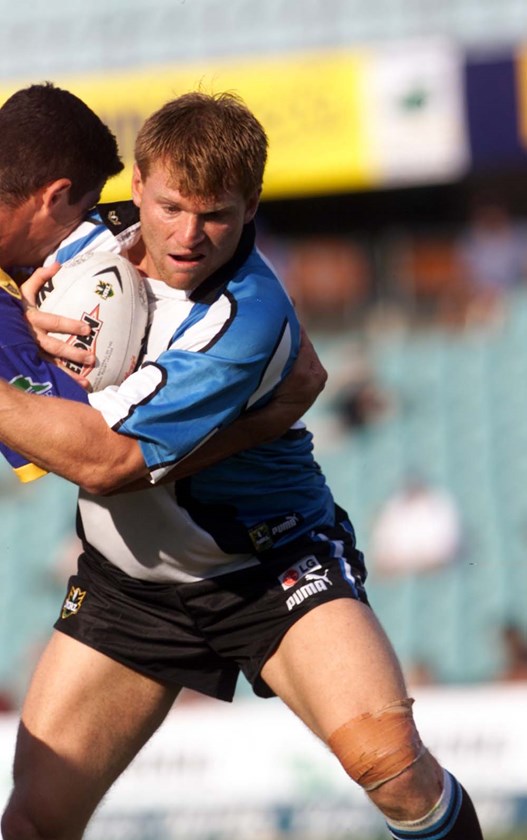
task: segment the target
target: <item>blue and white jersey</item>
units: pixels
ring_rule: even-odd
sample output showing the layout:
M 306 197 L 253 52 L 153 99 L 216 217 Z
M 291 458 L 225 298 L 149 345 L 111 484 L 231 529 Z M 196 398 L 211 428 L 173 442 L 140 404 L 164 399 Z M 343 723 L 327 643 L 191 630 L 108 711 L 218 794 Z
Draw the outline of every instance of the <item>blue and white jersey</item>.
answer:
M 159 281 L 146 281 L 151 301 L 151 325 L 144 363 L 121 386 L 90 395 L 90 403 L 102 413 L 112 428 L 138 439 L 154 485 L 173 467 L 246 409 L 262 406 L 289 371 L 299 350 L 300 330 L 294 309 L 280 282 L 254 247 L 254 226 L 247 226 L 234 259 L 190 294 L 167 286 Z M 94 549 L 132 577 L 161 581 L 190 581 L 260 562 L 261 552 L 288 542 L 318 526 L 333 525 L 335 514 L 332 496 L 313 457 L 311 436 L 301 423 L 281 439 L 238 454 L 177 483 L 157 485 L 147 490 L 97 498 L 80 492 L 80 522 L 87 551 Z
M 245 451 L 180 482 L 159 484 L 171 469 L 242 412 L 263 405 L 291 367 L 299 346 L 299 327 L 292 304 L 276 276 L 254 247 L 254 227 L 249 225 L 234 258 L 190 295 L 156 280 L 145 280 L 150 302 L 150 330 L 144 363 L 120 387 L 110 387 L 87 398 L 116 431 L 138 438 L 154 486 L 147 490 L 104 497 L 91 497 L 81 491 L 79 499 L 79 524 L 87 552 L 98 552 L 133 577 L 161 581 L 191 581 L 261 562 L 267 550 L 285 543 L 313 529 L 334 523 L 335 511 L 332 496 L 313 457 L 311 436 L 300 422 L 279 440 Z M 24 378 L 26 390 L 39 384 L 60 396 L 87 401 L 86 393 L 56 366 L 42 361 L 24 318 L 17 287 L 5 294 L 3 309 L 11 313 L 14 330 L 4 328 L 4 354 L 16 354 L 16 374 Z M 135 243 L 139 232 L 136 211 L 130 202 L 110 209 L 105 216 L 83 223 L 49 260 L 68 259 L 84 249 L 103 247 L 122 252 Z M 28 479 L 39 473 L 35 467 L 9 452 L 1 450 L 19 473 L 24 472 Z M 14 378 L 8 366 L 0 364 L 0 377 Z M 19 330 L 28 346 L 23 352 L 15 330 Z M 44 365 L 45 376 L 36 376 L 33 365 Z
M 62 264 L 76 256 L 80 253 L 101 250 L 120 254 L 125 252 L 140 238 L 140 225 L 138 211 L 131 201 L 103 204 L 99 205 L 89 212 L 83 221 L 44 261 L 44 265 L 48 266 L 57 261 Z

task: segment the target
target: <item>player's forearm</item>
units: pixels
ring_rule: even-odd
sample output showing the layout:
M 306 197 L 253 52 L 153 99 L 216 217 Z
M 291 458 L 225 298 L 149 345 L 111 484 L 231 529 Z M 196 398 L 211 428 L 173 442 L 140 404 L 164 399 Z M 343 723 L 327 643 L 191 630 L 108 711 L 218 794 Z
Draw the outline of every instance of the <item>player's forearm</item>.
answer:
M 196 473 L 203 469 L 240 452 L 271 441 L 281 437 L 300 416 L 299 407 L 293 404 L 285 405 L 276 401 L 262 409 L 244 414 L 229 426 L 219 431 L 190 455 L 179 463 L 170 473 L 170 478 L 174 480 L 180 479 Z
M 18 452 L 28 460 L 46 471 L 54 473 L 82 487 L 91 493 L 105 493 L 147 472 L 137 442 L 111 431 L 99 412 L 85 404 L 53 397 L 45 397 L 25 393 L 0 380 L 0 438 L 5 445 Z
M 219 431 L 191 454 L 178 463 L 160 483 L 165 485 L 194 474 L 237 453 L 271 441 L 281 437 L 304 412 L 304 402 L 284 402 L 276 398 L 263 408 L 244 414 L 229 426 Z M 117 492 L 145 489 L 152 486 L 146 479 L 141 479 L 119 488 Z

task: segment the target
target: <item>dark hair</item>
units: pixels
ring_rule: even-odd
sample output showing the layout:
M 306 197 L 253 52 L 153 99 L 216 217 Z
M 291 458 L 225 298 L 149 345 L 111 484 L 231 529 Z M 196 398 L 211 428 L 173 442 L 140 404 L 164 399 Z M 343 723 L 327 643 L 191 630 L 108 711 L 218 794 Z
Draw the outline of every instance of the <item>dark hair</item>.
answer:
M 246 199 L 261 190 L 267 155 L 267 137 L 261 124 L 238 96 L 232 93 L 207 94 L 200 92 L 190 92 L 169 102 L 147 119 L 138 134 L 135 147 L 135 159 L 142 177 L 147 177 L 151 166 L 158 161 L 174 174 L 178 188 L 182 194 L 204 197 L 217 196 L 224 192 L 239 189 Z
M 11 206 L 19 206 L 39 189 L 60 178 L 71 179 L 69 203 L 76 203 L 87 193 L 101 188 L 108 178 L 119 173 L 124 167 L 119 155 L 116 139 L 110 130 L 84 102 L 72 93 L 48 82 L 29 86 L 14 93 L 0 108 L 0 201 Z

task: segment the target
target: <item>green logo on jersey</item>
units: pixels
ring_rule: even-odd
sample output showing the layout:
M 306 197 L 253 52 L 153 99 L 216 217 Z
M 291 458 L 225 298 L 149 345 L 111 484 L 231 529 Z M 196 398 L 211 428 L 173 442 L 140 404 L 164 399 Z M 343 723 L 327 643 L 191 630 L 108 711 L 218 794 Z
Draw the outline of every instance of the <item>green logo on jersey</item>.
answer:
M 10 380 L 10 384 L 14 385 L 17 388 L 28 393 L 41 394 L 49 392 L 52 388 L 52 384 L 49 382 L 41 383 L 35 382 L 29 377 L 19 375 Z

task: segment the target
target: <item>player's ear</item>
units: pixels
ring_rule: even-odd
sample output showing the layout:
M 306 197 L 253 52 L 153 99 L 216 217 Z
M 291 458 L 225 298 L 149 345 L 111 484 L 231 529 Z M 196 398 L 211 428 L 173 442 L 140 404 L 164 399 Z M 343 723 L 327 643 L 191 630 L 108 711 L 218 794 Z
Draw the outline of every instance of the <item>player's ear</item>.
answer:
M 66 178 L 59 178 L 44 187 L 42 193 L 42 201 L 44 206 L 49 210 L 56 210 L 61 207 L 69 204 L 69 196 L 72 183 L 70 179 Z
M 131 187 L 132 197 L 134 204 L 138 207 L 140 207 L 141 203 L 143 187 L 143 182 L 142 178 L 141 173 L 137 164 L 134 164 L 133 170 Z
M 260 192 L 256 192 L 247 200 L 244 218 L 244 223 L 246 224 L 251 221 L 254 217 L 256 213 L 259 204 L 260 196 Z

